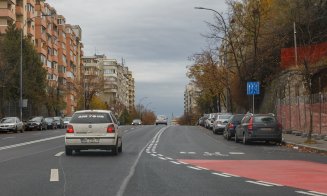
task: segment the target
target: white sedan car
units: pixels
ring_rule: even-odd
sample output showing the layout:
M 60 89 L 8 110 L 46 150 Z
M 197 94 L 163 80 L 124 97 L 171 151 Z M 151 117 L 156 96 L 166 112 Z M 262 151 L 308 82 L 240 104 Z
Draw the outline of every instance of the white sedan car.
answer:
M 73 150 L 78 153 L 81 150 L 95 149 L 104 150 L 110 150 L 115 155 L 122 151 L 122 133 L 119 129 L 118 122 L 112 112 L 107 110 L 82 110 L 74 113 L 67 127 L 65 138 L 65 149 L 66 155 L 72 155 Z
M 17 117 L 6 117 L 0 120 L 0 131 L 9 132 L 7 131 L 12 131 L 16 133 L 19 131 L 22 132 L 24 132 L 24 123 Z

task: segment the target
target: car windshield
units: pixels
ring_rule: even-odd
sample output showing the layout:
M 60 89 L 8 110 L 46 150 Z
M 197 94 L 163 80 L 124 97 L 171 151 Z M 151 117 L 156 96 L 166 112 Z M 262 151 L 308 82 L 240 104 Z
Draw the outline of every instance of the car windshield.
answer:
M 271 124 L 276 122 L 276 119 L 274 117 L 268 116 L 255 116 L 254 118 L 254 122 L 257 123 L 262 123 Z
M 55 119 L 51 118 L 45 118 L 45 121 L 47 122 L 51 122 Z
M 109 114 L 107 113 L 75 113 L 69 123 L 88 124 L 105 123 L 112 123 L 112 121 Z
M 65 116 L 64 121 L 70 121 L 72 117 L 66 117 Z
M 14 123 L 15 122 L 15 118 L 5 118 L 1 119 L 0 123 Z
M 230 115 L 219 115 L 218 118 L 222 120 L 227 120 L 232 116 Z

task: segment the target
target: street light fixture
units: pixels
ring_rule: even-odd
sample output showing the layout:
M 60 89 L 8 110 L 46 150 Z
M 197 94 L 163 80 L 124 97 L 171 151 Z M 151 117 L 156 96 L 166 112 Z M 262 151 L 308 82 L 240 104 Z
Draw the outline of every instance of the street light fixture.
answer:
M 51 15 L 42 15 L 44 14 L 36 16 L 35 16 L 27 20 L 24 24 L 21 29 L 21 43 L 20 50 L 21 48 L 20 61 L 20 98 L 19 102 L 20 114 L 20 119 L 23 120 L 23 90 L 22 92 L 23 88 L 23 33 L 24 29 L 28 22 L 33 20 L 33 19 L 37 17 L 48 16 L 53 16 Z

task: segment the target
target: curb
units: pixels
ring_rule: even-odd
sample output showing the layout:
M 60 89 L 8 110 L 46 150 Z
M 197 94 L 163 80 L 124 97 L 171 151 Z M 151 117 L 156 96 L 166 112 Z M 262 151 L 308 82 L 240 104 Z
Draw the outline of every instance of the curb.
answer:
M 298 150 L 308 150 L 309 152 L 313 152 L 318 153 L 327 154 L 327 149 L 320 148 L 311 146 L 308 145 L 295 143 L 287 141 L 282 141 L 281 145 L 282 144 L 284 146 L 290 145 L 291 146 L 295 149 L 297 149 L 293 147 L 297 147 Z

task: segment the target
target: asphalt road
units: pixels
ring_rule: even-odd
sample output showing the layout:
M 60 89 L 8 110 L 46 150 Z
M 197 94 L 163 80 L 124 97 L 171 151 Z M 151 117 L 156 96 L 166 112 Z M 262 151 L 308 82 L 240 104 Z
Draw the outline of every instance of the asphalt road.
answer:
M 69 196 L 116 195 L 132 196 L 139 195 L 249 195 L 309 195 L 318 196 L 327 195 L 327 157 L 322 155 L 305 153 L 272 144 L 258 143 L 247 145 L 224 140 L 221 135 L 214 135 L 210 131 L 200 127 L 184 126 L 120 126 L 124 133 L 123 138 L 123 153 L 115 156 L 103 151 L 83 151 L 73 156 L 64 156 L 64 130 L 33 131 L 15 134 L 0 134 L 0 195 L 21 196 L 54 196 L 65 195 Z

